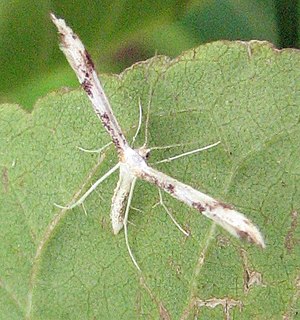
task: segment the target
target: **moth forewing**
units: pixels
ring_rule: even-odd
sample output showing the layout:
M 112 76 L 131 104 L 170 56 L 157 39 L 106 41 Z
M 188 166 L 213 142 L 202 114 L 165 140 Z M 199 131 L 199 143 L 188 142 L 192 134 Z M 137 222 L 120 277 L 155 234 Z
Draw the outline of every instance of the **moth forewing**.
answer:
M 183 202 L 189 206 L 197 210 L 204 215 L 214 221 L 236 237 L 250 241 L 264 248 L 265 244 L 262 235 L 256 226 L 247 218 L 242 214 L 237 211 L 231 206 L 225 204 L 177 180 L 168 176 L 165 174 L 149 166 L 142 168 L 140 172 L 139 177 L 158 186 L 175 198 Z
M 54 14 L 50 14 L 52 21 L 56 26 L 61 36 L 60 47 L 76 75 L 82 87 L 87 94 L 93 106 L 95 112 L 100 119 L 103 125 L 111 137 L 113 142 L 120 156 L 128 145 L 128 144 L 114 115 L 108 99 L 104 91 L 96 72 L 92 59 L 79 38 L 70 27 L 68 27 L 63 19 L 56 18 Z

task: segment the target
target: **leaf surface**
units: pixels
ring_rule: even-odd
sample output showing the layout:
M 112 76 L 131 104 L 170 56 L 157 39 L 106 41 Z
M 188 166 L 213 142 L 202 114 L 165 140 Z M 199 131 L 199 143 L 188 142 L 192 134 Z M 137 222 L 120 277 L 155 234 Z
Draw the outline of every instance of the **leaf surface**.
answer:
M 143 108 L 143 126 L 135 147 L 144 144 L 145 120 L 149 109 L 148 146 L 153 147 L 182 144 L 178 147 L 152 151 L 149 163 L 221 140 L 221 144 L 213 149 L 168 163 L 152 166 L 216 198 L 232 204 L 257 224 L 265 237 L 267 248 L 263 250 L 236 240 L 195 211 L 164 194 L 164 202 L 180 224 L 192 234 L 187 238 L 177 230 L 159 202 L 158 188 L 143 181 L 137 183 L 130 212 L 129 239 L 132 250 L 142 270 L 142 278 L 133 265 L 127 252 L 123 232 L 113 237 L 109 218 L 111 199 L 118 177 L 116 173 L 103 183 L 84 203 L 86 214 L 81 206 L 69 211 L 56 208 L 53 203 L 66 205 L 75 200 L 95 181 L 118 162 L 113 145 L 101 155 L 82 152 L 77 147 L 96 149 L 109 142 L 109 138 L 93 111 L 88 100 L 82 90 L 62 90 L 49 94 L 38 102 L 31 115 L 13 105 L 0 105 L 0 145 L 2 186 L 0 196 L 0 307 L 1 319 L 193 319 L 222 319 L 266 319 L 286 316 L 293 320 L 299 310 L 299 283 L 300 241 L 299 222 L 300 206 L 299 175 L 300 120 L 298 71 L 300 66 L 299 52 L 292 50 L 277 51 L 265 42 L 216 42 L 189 51 L 174 60 L 163 57 L 157 57 L 131 67 L 118 76 L 103 76 L 102 81 L 115 113 L 128 140 L 132 139 L 138 123 L 138 102 L 140 98 Z

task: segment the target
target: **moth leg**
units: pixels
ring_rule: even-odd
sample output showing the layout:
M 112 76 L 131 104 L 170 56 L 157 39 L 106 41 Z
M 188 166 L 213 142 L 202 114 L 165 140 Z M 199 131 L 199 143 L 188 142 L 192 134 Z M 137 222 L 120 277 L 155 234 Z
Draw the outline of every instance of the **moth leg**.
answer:
M 84 152 L 89 153 L 100 153 L 112 144 L 112 142 L 110 142 L 108 143 L 102 147 L 98 149 L 87 149 L 77 146 L 78 149 Z
M 142 123 L 142 107 L 141 102 L 139 97 L 138 101 L 139 107 L 139 120 L 137 129 L 134 136 L 132 140 L 132 147 L 134 147 L 134 144 L 137 137 L 140 131 Z
M 145 137 L 144 143 L 141 149 L 146 149 L 146 147 L 148 143 L 149 128 L 150 116 L 150 112 L 152 101 L 153 94 L 154 92 L 152 84 L 149 90 L 149 97 L 147 109 L 147 113 L 145 123 L 144 137 Z
M 130 188 L 128 199 L 125 212 L 123 223 L 124 227 L 124 231 L 126 246 L 129 253 L 131 259 L 136 268 L 141 272 L 141 270 L 133 254 L 129 244 L 128 235 L 128 230 L 127 228 L 129 211 L 130 209 L 130 205 L 132 200 L 134 188 L 135 186 L 136 179 L 135 177 L 132 181 Z
M 112 168 L 94 183 L 79 200 L 72 204 L 67 206 L 62 206 L 54 203 L 55 206 L 59 208 L 66 209 L 72 209 L 83 203 L 86 198 L 96 189 L 99 184 L 100 184 L 114 172 L 120 167 L 120 163 L 119 163 Z
M 180 225 L 176 220 L 170 211 L 164 203 L 163 200 L 162 195 L 162 193 L 159 187 L 158 190 L 160 199 L 158 203 L 153 206 L 156 207 L 157 205 L 161 205 L 164 209 L 175 225 L 185 236 L 189 236 L 189 233 L 183 229 Z
M 166 162 L 170 162 L 177 159 L 193 154 L 209 149 L 218 145 L 219 143 L 220 145 L 220 141 L 217 142 L 213 144 L 207 145 L 207 146 L 192 150 L 175 156 L 168 158 L 155 162 L 155 164 L 166 163 Z

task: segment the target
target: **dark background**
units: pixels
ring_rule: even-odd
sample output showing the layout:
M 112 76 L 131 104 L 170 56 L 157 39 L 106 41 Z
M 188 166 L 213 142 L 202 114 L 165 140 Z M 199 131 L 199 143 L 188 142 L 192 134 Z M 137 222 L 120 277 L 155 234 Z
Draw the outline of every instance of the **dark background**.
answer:
M 184 51 L 204 43 L 222 39 L 235 40 L 266 40 L 273 43 L 278 48 L 294 47 L 299 49 L 299 0 L 282 1 L 276 0 L 235 0 L 183 1 L 175 0 L 153 1 L 120 0 L 86 1 L 52 1 L 22 0 L 0 1 L 0 102 L 17 103 L 30 110 L 37 99 L 50 91 L 63 86 L 78 87 L 77 82 L 63 55 L 58 49 L 58 39 L 55 28 L 50 21 L 49 12 L 53 11 L 56 15 L 65 19 L 80 36 L 96 63 L 98 72 L 107 72 L 118 73 L 135 62 L 144 60 L 157 54 L 162 54 L 175 57 Z

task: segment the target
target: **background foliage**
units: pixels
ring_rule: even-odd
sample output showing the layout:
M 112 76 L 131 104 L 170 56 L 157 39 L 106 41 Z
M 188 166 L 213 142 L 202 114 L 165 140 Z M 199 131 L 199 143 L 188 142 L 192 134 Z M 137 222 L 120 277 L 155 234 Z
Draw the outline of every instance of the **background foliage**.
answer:
M 63 86 L 78 86 L 73 74 L 58 49 L 56 31 L 49 20 L 48 13 L 52 11 L 64 18 L 73 26 L 84 41 L 96 62 L 99 72 L 119 72 L 133 63 L 151 57 L 157 53 L 175 57 L 183 51 L 210 41 L 223 39 L 236 40 L 234 39 L 246 40 L 257 39 L 270 41 L 278 47 L 299 47 L 299 0 L 201 0 L 135 1 L 131 0 L 73 1 L 62 0 L 58 1 L 34 0 L 0 0 L 0 72 L 2 80 L 0 84 L 0 102 L 16 102 L 30 110 L 37 99 L 51 90 Z

